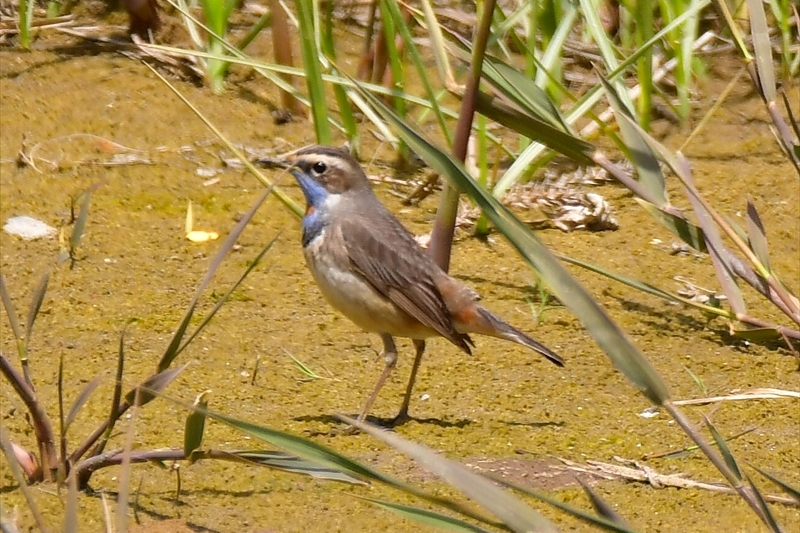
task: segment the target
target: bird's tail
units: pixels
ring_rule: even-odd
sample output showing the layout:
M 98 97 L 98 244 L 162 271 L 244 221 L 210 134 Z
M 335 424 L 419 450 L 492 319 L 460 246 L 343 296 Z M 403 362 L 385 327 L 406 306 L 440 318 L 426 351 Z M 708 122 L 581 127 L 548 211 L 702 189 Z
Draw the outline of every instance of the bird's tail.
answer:
M 545 346 L 521 331 L 506 323 L 482 307 L 476 306 L 483 326 L 479 332 L 480 333 L 511 341 L 530 348 L 536 351 L 555 364 L 559 366 L 564 366 L 564 362 L 561 357 Z

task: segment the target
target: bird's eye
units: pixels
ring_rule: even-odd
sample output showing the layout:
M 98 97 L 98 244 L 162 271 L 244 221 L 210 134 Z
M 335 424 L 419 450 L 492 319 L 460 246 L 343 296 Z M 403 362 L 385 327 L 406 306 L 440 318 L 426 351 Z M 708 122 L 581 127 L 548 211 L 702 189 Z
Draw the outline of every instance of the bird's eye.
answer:
M 314 164 L 312 168 L 315 173 L 320 174 L 324 173 L 327 169 L 327 165 L 323 162 L 319 161 L 315 163 Z

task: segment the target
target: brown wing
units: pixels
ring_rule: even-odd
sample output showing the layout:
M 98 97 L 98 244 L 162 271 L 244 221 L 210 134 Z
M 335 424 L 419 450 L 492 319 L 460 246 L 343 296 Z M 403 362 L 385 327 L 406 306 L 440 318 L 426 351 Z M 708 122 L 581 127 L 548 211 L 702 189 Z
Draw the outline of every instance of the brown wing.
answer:
M 436 277 L 444 274 L 421 249 L 413 238 L 387 211 L 388 217 L 371 217 L 367 219 L 357 215 L 347 217 L 343 224 L 347 226 L 342 232 L 351 263 L 364 278 L 379 292 L 404 311 L 424 325 L 434 330 L 470 354 L 469 337 L 456 331 L 448 309 L 436 284 Z

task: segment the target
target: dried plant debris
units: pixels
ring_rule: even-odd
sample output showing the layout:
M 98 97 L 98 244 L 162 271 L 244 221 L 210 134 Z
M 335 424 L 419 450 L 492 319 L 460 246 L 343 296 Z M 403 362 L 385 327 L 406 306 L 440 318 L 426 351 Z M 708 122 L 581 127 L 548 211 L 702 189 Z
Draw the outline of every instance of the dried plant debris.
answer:
M 565 232 L 569 232 L 579 229 L 594 231 L 616 230 L 619 226 L 616 220 L 611 214 L 610 204 L 599 194 L 576 190 L 552 188 L 546 191 L 545 195 L 532 197 L 532 206 L 538 207 L 548 218 L 554 226 Z
M 4 3 L 0 7 L 0 44 L 7 44 L 9 38 L 14 37 L 19 34 L 19 23 L 18 2 Z M 75 15 L 71 14 L 54 17 L 46 17 L 44 10 L 35 10 L 34 17 L 31 21 L 31 28 L 39 32 L 45 30 L 72 27 L 77 24 Z
M 512 188 L 501 200 L 507 206 L 525 210 L 538 209 L 553 226 L 565 232 L 571 232 L 577 230 L 598 231 L 615 230 L 620 226 L 613 216 L 611 206 L 602 195 L 583 190 L 581 186 L 602 184 L 611 181 L 603 169 L 593 168 L 580 168 L 572 172 L 564 173 L 549 170 L 545 176 L 545 180 L 541 182 L 532 182 Z M 480 210 L 463 201 L 460 207 L 457 226 L 463 228 L 470 227 L 478 217 Z
M 705 288 L 695 284 L 690 280 L 682 276 L 674 276 L 674 280 L 682 285 L 675 291 L 678 295 L 693 301 L 703 304 L 719 307 L 721 301 L 727 299 L 723 294 L 719 294 L 714 290 Z
M 81 166 L 96 165 L 108 167 L 112 166 L 142 164 L 153 164 L 147 152 L 127 147 L 96 135 L 85 133 L 76 133 L 67 136 L 55 138 L 40 142 L 33 146 L 27 154 L 21 154 L 18 160 L 29 165 L 38 172 L 45 172 L 42 167 L 46 167 L 47 171 L 58 172 Z
M 602 195 L 585 191 L 580 187 L 598 185 L 611 181 L 605 170 L 594 167 L 581 167 L 571 172 L 559 172 L 548 169 L 542 182 L 530 183 L 514 188 L 507 193 L 503 201 L 509 206 L 528 209 L 537 208 L 547 217 L 554 226 L 566 232 L 582 229 L 592 231 L 616 230 L 620 226 L 612 215 L 611 207 Z
M 695 481 L 687 477 L 685 473 L 671 474 L 662 474 L 640 461 L 635 461 L 617 457 L 613 458 L 622 465 L 589 460 L 585 463 L 576 463 L 563 458 L 558 459 L 564 463 L 564 467 L 576 473 L 604 480 L 623 480 L 631 482 L 639 482 L 648 484 L 657 489 L 669 487 L 674 487 L 688 489 L 699 489 L 728 494 L 735 494 L 735 490 L 726 484 Z M 791 498 L 773 495 L 764 495 L 764 499 L 768 502 L 792 506 L 797 506 L 797 502 Z

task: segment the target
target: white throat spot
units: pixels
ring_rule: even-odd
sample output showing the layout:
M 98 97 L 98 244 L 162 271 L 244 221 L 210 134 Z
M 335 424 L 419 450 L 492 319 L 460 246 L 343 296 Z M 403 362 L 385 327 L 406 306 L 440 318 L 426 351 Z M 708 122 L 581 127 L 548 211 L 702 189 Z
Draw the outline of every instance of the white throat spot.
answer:
M 323 203 L 323 209 L 328 210 L 335 208 L 341 200 L 341 194 L 330 193 L 326 197 Z

